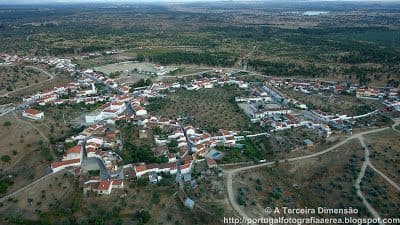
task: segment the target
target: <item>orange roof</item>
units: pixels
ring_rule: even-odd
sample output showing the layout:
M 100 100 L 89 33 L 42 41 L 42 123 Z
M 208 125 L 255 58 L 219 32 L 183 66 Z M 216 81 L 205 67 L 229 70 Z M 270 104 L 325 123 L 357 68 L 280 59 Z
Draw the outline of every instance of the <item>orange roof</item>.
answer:
M 33 115 L 36 115 L 41 113 L 43 112 L 36 109 L 30 108 L 28 109 L 26 109 L 25 112 L 26 113 Z
M 105 110 L 104 111 L 104 112 L 113 113 L 118 112 L 114 110 L 107 109 Z
M 229 135 L 229 131 L 221 129 L 219 130 L 223 137 L 224 136 Z
M 205 139 L 210 138 L 210 135 L 208 134 L 204 134 L 200 136 L 202 137 L 200 138 Z
M 58 167 L 67 165 L 76 163 L 80 162 L 80 159 L 71 159 L 73 160 L 68 160 L 56 162 L 52 163 L 51 166 L 52 168 L 56 168 Z
M 216 161 L 214 159 L 207 157 L 206 156 L 206 161 L 208 165 L 217 165 Z
M 183 164 L 185 165 L 181 165 L 180 168 L 182 170 L 189 168 L 191 165 L 189 164 Z
M 92 152 L 96 152 L 96 149 L 93 147 L 89 147 L 87 148 L 86 149 L 87 153 Z
M 70 148 L 66 151 L 66 155 L 76 153 L 76 154 L 80 154 L 82 149 L 82 146 L 78 145 L 75 146 Z
M 108 190 L 110 188 L 111 182 L 112 181 L 106 180 L 102 181 L 101 181 L 98 187 L 99 190 Z
M 147 169 L 146 165 L 135 165 L 135 171 L 137 172 L 141 172 L 146 170 Z
M 123 181 L 121 180 L 112 180 L 112 185 L 122 185 L 123 183 Z
M 187 155 L 183 157 L 182 160 L 186 163 L 190 162 L 194 159 L 193 158 L 191 155 Z

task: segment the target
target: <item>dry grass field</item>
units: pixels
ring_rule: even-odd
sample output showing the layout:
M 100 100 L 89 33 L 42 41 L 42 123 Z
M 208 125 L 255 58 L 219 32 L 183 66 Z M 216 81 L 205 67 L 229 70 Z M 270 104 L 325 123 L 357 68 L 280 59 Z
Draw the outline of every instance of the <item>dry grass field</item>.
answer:
M 399 143 L 400 134 L 392 130 L 387 130 L 385 131 L 368 135 L 366 137 L 366 142 L 370 147 L 371 153 L 370 157 L 373 165 L 387 176 L 394 181 L 399 184 L 400 182 L 400 141 Z
M 73 195 L 77 188 L 77 184 L 71 176 L 61 172 L 52 176 L 50 176 L 38 183 L 28 188 L 5 201 L 0 208 L 0 213 L 4 220 L 4 217 L 23 215 L 26 218 L 32 219 L 37 219 L 40 217 L 40 213 L 52 210 L 52 209 L 61 205 L 63 201 L 67 201 Z
M 17 120 L 12 113 L 8 115 L 0 118 L 0 123 L 2 127 L 0 130 L 0 156 L 3 159 L 0 161 L 1 171 L 1 175 L 11 175 L 14 184 L 7 189 L 7 194 L 25 185 L 42 176 L 47 172 L 49 163 L 46 159 L 41 149 L 46 146 L 46 141 L 33 126 L 37 125 L 31 121 Z
M 12 91 L 20 88 L 27 87 L 45 80 L 49 78 L 46 74 L 40 72 L 34 69 L 25 67 L 22 65 L 16 65 L 14 66 L 0 66 L 0 94 L 5 94 L 10 91 Z
M 49 73 L 54 74 L 54 79 L 49 81 L 44 82 L 31 88 L 29 88 L 14 92 L 9 96 L 12 97 L 19 97 L 29 96 L 38 92 L 41 91 L 48 89 L 52 89 L 54 86 L 58 86 L 65 85 L 68 83 L 73 81 L 73 78 L 68 74 L 53 73 L 56 72 L 50 70 Z
M 400 196 L 399 192 L 378 174 L 373 171 L 372 169 L 368 168 L 366 172 L 365 176 L 361 184 L 361 189 L 365 197 L 371 205 L 379 214 L 383 218 L 398 218 L 400 211 Z
M 321 95 L 315 94 L 307 94 L 287 88 L 288 89 L 279 89 L 284 93 L 294 98 L 299 101 L 304 103 L 312 109 L 320 109 L 326 112 L 341 112 L 348 115 L 358 115 L 366 113 L 375 110 L 369 106 L 373 104 L 366 104 L 365 101 L 359 99 L 354 95 L 349 95 L 329 93 L 322 93 Z
M 234 181 L 233 187 L 236 199 L 250 216 L 258 216 L 265 215 L 264 211 L 265 207 L 279 207 L 286 206 L 290 208 L 316 208 L 320 206 L 335 208 L 353 207 L 359 209 L 359 216 L 365 215 L 365 210 L 360 200 L 357 198 L 354 187 L 355 180 L 361 167 L 363 155 L 363 151 L 358 141 L 354 141 L 346 144 L 329 153 L 320 156 L 315 158 L 288 163 L 281 163 L 272 167 L 243 172 L 237 175 Z
M 34 224 L 64 224 L 70 221 L 75 221 L 79 224 L 105 224 L 109 225 L 124 224 L 165 224 L 169 225 L 178 224 L 221 224 L 219 217 L 207 215 L 199 210 L 190 210 L 184 207 L 176 195 L 177 188 L 174 183 L 175 178 L 164 178 L 170 180 L 158 185 L 148 185 L 129 184 L 127 181 L 123 190 L 116 190 L 109 196 L 98 196 L 91 194 L 86 197 L 83 196 L 82 191 L 77 189 L 77 184 L 74 179 L 60 173 L 60 174 L 37 185 L 28 191 L 20 193 L 16 198 L 6 202 L 0 209 L 3 220 L 9 216 L 14 216 L 12 221 L 26 221 L 26 218 Z M 5 220 L 2 224 L 12 224 Z M 39 212 L 42 212 L 38 218 Z
M 214 132 L 221 128 L 231 130 L 247 130 L 249 127 L 249 120 L 241 110 L 237 106 L 234 101 L 234 97 L 241 94 L 242 91 L 234 87 L 225 87 L 223 88 L 201 89 L 197 91 L 188 91 L 181 89 L 178 90 L 174 93 L 169 93 L 167 97 L 168 98 L 152 101 L 148 107 L 151 112 L 157 115 L 160 115 L 166 118 L 174 119 L 180 117 L 187 117 L 186 122 L 202 129 Z

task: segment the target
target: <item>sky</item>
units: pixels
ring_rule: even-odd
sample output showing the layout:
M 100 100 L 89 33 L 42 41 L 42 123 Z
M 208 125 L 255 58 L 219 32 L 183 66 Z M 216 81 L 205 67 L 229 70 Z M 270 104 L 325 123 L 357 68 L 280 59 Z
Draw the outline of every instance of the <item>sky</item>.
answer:
M 142 3 L 147 2 L 195 2 L 216 1 L 214 0 L 0 0 L 0 4 L 27 4 L 50 3 L 103 3 L 112 2 L 133 3 L 138 2 Z M 315 1 L 340 1 L 347 2 L 351 1 L 364 2 L 399 2 L 400 4 L 400 0 L 287 0 L 290 1 L 294 2 L 296 1 L 300 2 Z M 218 1 L 226 1 L 245 2 L 249 2 L 253 1 L 255 0 L 220 0 Z M 280 0 L 256 0 L 255 1 L 282 1 Z

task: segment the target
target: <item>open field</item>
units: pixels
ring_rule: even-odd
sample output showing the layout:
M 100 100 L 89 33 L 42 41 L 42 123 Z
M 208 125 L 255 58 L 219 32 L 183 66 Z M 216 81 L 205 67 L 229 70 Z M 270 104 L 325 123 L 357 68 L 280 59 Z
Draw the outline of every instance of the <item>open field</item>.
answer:
M 224 153 L 224 158 L 218 161 L 224 164 L 228 163 L 265 160 L 271 161 L 291 157 L 295 157 L 312 153 L 314 153 L 333 145 L 338 142 L 344 137 L 340 136 L 333 136 L 326 140 L 321 136 L 309 129 L 302 127 L 273 133 L 270 137 L 263 136 L 253 137 L 247 139 L 241 142 L 245 145 L 243 149 L 223 147 L 219 147 L 219 150 Z M 304 145 L 304 139 L 310 139 L 314 144 L 308 147 Z
M 398 217 L 399 213 L 400 205 L 400 196 L 398 191 L 394 188 L 385 180 L 378 174 L 373 171 L 372 169 L 368 168 L 366 172 L 365 176 L 361 184 L 361 189 L 364 195 L 367 200 L 375 209 L 379 214 L 383 218 L 394 218 Z
M 242 91 L 235 87 L 228 87 L 208 89 L 203 89 L 196 91 L 190 91 L 179 89 L 175 93 L 171 93 L 164 99 L 153 100 L 147 108 L 153 113 L 167 118 L 174 119 L 180 117 L 187 117 L 186 123 L 191 124 L 195 126 L 215 133 L 219 128 L 233 130 L 246 130 L 249 126 L 249 120 L 241 110 L 237 106 L 234 101 L 234 97 L 240 94 Z
M 53 88 L 54 86 L 58 86 L 65 85 L 73 80 L 71 76 L 68 74 L 60 74 L 58 73 L 54 75 L 54 79 L 50 80 L 51 81 L 46 81 L 31 88 L 27 88 L 22 90 L 16 91 L 11 94 L 10 93 L 10 97 L 17 98 L 19 98 L 31 95 L 44 90 Z M 49 73 L 54 74 L 54 73 L 55 72 L 50 70 Z
M 44 150 L 46 147 L 46 140 L 30 125 L 23 121 L 16 120 L 13 114 L 9 114 L 0 118 L 2 128 L 0 131 L 0 153 L 3 160 L 0 162 L 1 168 L 1 175 L 4 176 L 12 175 L 10 180 L 14 183 L 9 188 L 2 191 L 2 194 L 11 192 L 19 188 L 44 175 L 48 170 L 48 161 L 46 161 Z
M 363 157 L 363 150 L 358 141 L 355 140 L 338 148 L 330 153 L 321 156 L 317 158 L 309 159 L 291 163 L 281 163 L 268 168 L 262 168 L 255 170 L 243 172 L 235 176 L 233 187 L 237 201 L 245 210 L 248 216 L 263 216 L 265 207 L 281 207 L 286 206 L 290 208 L 316 208 L 320 206 L 324 206 L 330 208 L 345 208 L 350 207 L 359 209 L 358 216 L 367 215 L 361 201 L 357 197 L 353 186 L 360 170 Z
M 372 134 L 366 136 L 366 142 L 370 147 L 371 153 L 370 157 L 373 165 L 387 176 L 398 184 L 400 183 L 400 144 L 399 140 L 400 134 L 392 130 L 388 130 L 380 133 Z
M 0 212 L 2 224 L 7 221 L 3 221 L 8 217 L 14 217 L 23 216 L 32 220 L 39 218 L 41 213 L 52 210 L 54 208 L 64 204 L 62 203 L 68 200 L 72 194 L 73 196 L 76 189 L 76 184 L 73 178 L 66 174 L 61 172 L 53 176 L 51 176 L 15 195 L 3 202 L 0 208 Z
M 327 93 L 323 92 L 319 95 L 320 94 L 307 94 L 303 93 L 299 90 L 296 91 L 292 88 L 284 88 L 279 90 L 293 98 L 307 105 L 311 109 L 319 109 L 325 112 L 339 113 L 340 112 L 352 116 L 364 114 L 372 111 L 375 109 L 370 105 L 365 103 L 364 101 L 357 98 L 353 95 L 336 93 Z
M 25 67 L 21 65 L 16 65 L 14 66 L 0 66 L 0 95 L 5 94 L 8 92 L 21 88 L 30 86 L 36 83 L 39 83 L 50 78 L 47 75 L 38 71 L 34 69 Z
M 176 189 L 174 184 L 174 178 L 167 178 L 161 185 L 139 185 L 135 182 L 131 184 L 126 184 L 126 187 L 122 190 L 115 192 L 109 197 L 89 195 L 89 197 L 83 197 L 81 191 L 73 188 L 76 184 L 62 174 L 38 185 L 31 190 L 18 195 L 17 202 L 11 201 L 4 204 L 6 215 L 9 216 L 13 211 L 15 206 L 18 205 L 25 210 L 20 211 L 20 216 L 13 217 L 10 221 L 29 219 L 26 221 L 33 221 L 51 224 L 73 220 L 81 224 L 141 224 L 140 221 L 146 221 L 145 224 L 159 224 L 159 223 L 171 225 L 176 224 L 220 224 L 219 219 L 216 215 L 211 216 L 204 213 L 199 210 L 190 210 L 184 207 L 175 194 Z M 39 218 L 31 213 L 37 210 L 46 209 Z M 32 207 L 28 209 L 29 204 L 26 198 L 33 198 Z M 47 188 L 44 193 L 40 190 L 51 184 L 51 188 Z M 36 204 L 41 201 L 40 205 Z

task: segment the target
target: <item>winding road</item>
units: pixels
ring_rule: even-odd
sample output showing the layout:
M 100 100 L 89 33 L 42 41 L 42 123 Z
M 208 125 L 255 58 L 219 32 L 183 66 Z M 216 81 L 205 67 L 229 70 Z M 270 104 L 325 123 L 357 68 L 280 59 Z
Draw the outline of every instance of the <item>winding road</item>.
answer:
M 369 161 L 369 150 L 364 143 L 364 139 L 363 135 L 365 135 L 383 131 L 392 128 L 390 127 L 384 127 L 386 128 L 381 128 L 362 132 L 354 134 L 342 141 L 322 151 L 308 155 L 275 161 L 263 163 L 255 165 L 248 166 L 232 169 L 224 169 L 223 171 L 226 176 L 226 185 L 228 196 L 229 201 L 231 205 L 240 217 L 245 218 L 249 218 L 236 201 L 234 196 L 233 185 L 233 177 L 236 173 L 244 171 L 261 167 L 273 165 L 277 163 L 290 162 L 307 159 L 313 158 L 330 152 L 352 140 L 359 139 L 364 148 L 366 152 L 366 159 L 364 163 L 355 185 L 357 189 L 357 194 L 363 199 L 363 203 L 375 218 L 379 218 L 379 214 L 369 204 L 363 196 L 360 189 L 360 185 L 361 181 L 364 176 L 367 166 L 372 165 Z M 390 178 L 387 178 L 388 182 L 397 186 L 393 181 L 389 182 Z M 398 125 L 400 121 L 396 120 L 394 126 Z M 373 166 L 371 168 L 375 169 Z
M 355 187 L 357 191 L 357 194 L 361 199 L 364 205 L 374 218 L 380 218 L 379 213 L 372 207 L 364 196 L 361 190 L 361 182 L 365 175 L 365 172 L 367 168 L 370 163 L 369 155 L 370 155 L 369 149 L 365 143 L 364 138 L 362 135 L 360 138 L 359 136 L 359 140 L 361 144 L 364 149 L 365 153 L 365 159 L 361 168 L 359 175 L 356 180 Z

